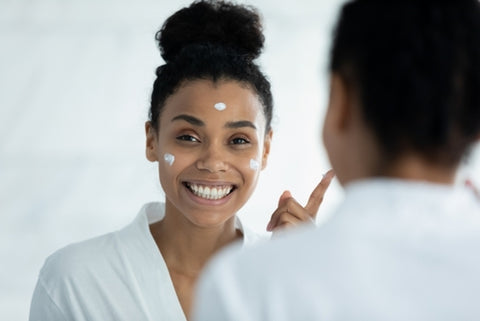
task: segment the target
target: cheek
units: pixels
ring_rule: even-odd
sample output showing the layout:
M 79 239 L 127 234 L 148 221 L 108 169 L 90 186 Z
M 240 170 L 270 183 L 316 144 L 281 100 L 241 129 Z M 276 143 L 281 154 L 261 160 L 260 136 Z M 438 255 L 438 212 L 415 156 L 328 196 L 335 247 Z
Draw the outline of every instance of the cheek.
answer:
M 334 130 L 332 124 L 328 121 L 328 117 L 327 117 L 323 127 L 322 133 L 323 143 L 331 166 L 334 170 L 339 181 L 341 177 L 342 169 L 346 167 L 344 164 L 347 159 L 344 154 L 342 148 L 342 140 L 340 134 Z
M 244 160 L 248 162 L 247 166 L 249 170 L 255 173 L 257 173 L 261 171 L 262 167 L 264 142 L 261 139 L 257 149 L 251 153 L 247 158 L 246 156 Z
M 323 125 L 322 132 L 322 138 L 324 146 L 330 159 L 331 159 L 331 154 L 333 151 L 334 143 L 334 139 L 335 141 L 334 135 L 332 132 L 331 120 L 331 116 L 330 107 L 327 111 Z
M 242 159 L 237 161 L 237 171 L 239 171 L 242 177 L 243 182 L 242 193 L 244 201 L 248 200 L 256 188 L 257 184 L 259 180 L 261 170 L 260 161 L 260 153 L 257 155 L 253 154 L 246 157 L 242 157 Z
M 237 163 L 244 177 L 245 181 L 251 183 L 253 188 L 255 186 L 259 176 L 262 168 L 261 163 L 262 165 L 262 151 L 260 148 L 259 150 L 253 151 L 247 155 L 243 155 L 242 158 L 237 161 Z
M 175 150 L 171 150 L 168 152 L 163 152 L 160 156 L 162 157 L 158 163 L 159 173 L 161 184 L 165 190 L 175 182 L 175 178 L 186 168 L 191 165 L 193 161 L 190 153 L 183 153 Z
M 323 144 L 327 152 L 328 155 L 329 153 L 330 139 L 329 135 L 329 131 L 328 127 L 327 122 L 324 122 L 323 128 L 322 131 L 322 138 Z
M 252 175 L 260 171 L 261 165 L 261 157 L 259 152 L 257 153 L 253 152 L 244 155 L 232 157 L 229 161 L 231 164 L 243 173 L 248 175 Z
M 171 166 L 172 166 L 175 161 L 175 155 L 174 155 L 170 153 L 165 153 L 163 158 L 166 164 L 167 164 Z
M 178 170 L 182 163 L 182 157 L 177 153 L 170 152 L 172 153 L 170 153 L 168 152 L 161 155 L 161 158 L 159 162 L 159 168 L 160 176 L 161 178 L 166 177 L 170 177 L 174 175 Z
M 323 134 L 323 141 L 327 155 L 329 159 L 332 166 L 334 166 L 336 162 L 337 149 L 336 148 L 335 139 L 331 133 L 326 129 Z
M 250 168 L 250 169 L 254 171 L 258 171 L 260 168 L 260 163 L 256 158 L 252 158 L 251 160 L 250 158 L 250 164 L 249 162 Z

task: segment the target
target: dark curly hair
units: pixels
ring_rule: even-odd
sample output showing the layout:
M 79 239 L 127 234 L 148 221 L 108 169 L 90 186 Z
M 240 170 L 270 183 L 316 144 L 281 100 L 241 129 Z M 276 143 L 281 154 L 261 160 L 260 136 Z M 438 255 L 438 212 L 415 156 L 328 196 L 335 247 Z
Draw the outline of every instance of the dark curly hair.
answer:
M 186 81 L 200 79 L 207 79 L 216 82 L 220 80 L 234 80 L 244 84 L 256 92 L 263 106 L 266 119 L 266 131 L 270 131 L 273 106 L 273 101 L 269 81 L 254 61 L 259 56 L 263 49 L 264 39 L 260 16 L 254 8 L 221 1 L 195 1 L 189 6 L 178 11 L 168 18 L 155 36 L 162 56 L 166 63 L 157 68 L 156 72 L 157 78 L 154 82 L 149 113 L 149 120 L 154 128 L 158 130 L 158 121 L 167 98 L 171 95 Z
M 437 164 L 453 166 L 461 161 L 480 134 L 480 2 L 476 0 L 358 0 L 347 3 L 343 8 L 335 30 L 330 56 L 330 71 L 339 75 L 359 99 L 365 121 L 373 130 L 386 157 L 392 159 L 406 152 L 414 152 Z

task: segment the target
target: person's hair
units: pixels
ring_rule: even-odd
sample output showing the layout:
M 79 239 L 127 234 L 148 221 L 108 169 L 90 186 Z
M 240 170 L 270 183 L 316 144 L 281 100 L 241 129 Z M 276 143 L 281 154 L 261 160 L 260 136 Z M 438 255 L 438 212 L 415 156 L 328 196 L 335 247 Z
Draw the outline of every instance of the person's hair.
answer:
M 254 61 L 262 51 L 264 43 L 263 29 L 260 16 L 254 8 L 222 1 L 206 1 L 194 1 L 190 6 L 181 9 L 169 17 L 155 36 L 165 64 L 158 67 L 156 71 L 157 77 L 153 86 L 149 115 L 149 120 L 154 128 L 158 130 L 159 118 L 167 98 L 174 93 L 184 82 L 200 79 L 210 80 L 214 82 L 225 80 L 234 80 L 246 86 L 255 92 L 263 106 L 266 122 L 266 131 L 270 130 L 272 116 L 273 102 L 269 81 Z
M 392 160 L 406 152 L 413 152 L 434 163 L 449 166 L 458 164 L 467 153 L 480 134 L 480 2 L 476 0 L 358 0 L 347 3 L 342 9 L 333 36 L 329 66 L 330 72 L 339 75 L 346 85 L 358 98 L 363 118 L 372 130 L 385 156 Z

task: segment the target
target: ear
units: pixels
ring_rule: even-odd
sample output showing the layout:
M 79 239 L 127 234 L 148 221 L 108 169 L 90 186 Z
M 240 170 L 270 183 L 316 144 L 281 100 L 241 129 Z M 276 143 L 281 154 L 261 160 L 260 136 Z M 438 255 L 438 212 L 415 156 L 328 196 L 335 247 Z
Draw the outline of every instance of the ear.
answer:
M 352 109 L 353 98 L 351 92 L 348 88 L 344 80 L 340 75 L 334 73 L 331 75 L 330 92 L 329 113 L 331 125 L 336 131 L 343 131 L 347 129 L 350 124 Z
M 262 166 L 261 168 L 262 170 L 266 168 L 268 158 L 270 151 L 271 142 L 273 134 L 273 132 L 271 129 L 265 136 L 264 144 L 263 149 L 262 162 Z
M 155 129 L 152 125 L 150 121 L 145 122 L 146 143 L 146 157 L 150 162 L 158 161 L 157 152 L 157 134 Z

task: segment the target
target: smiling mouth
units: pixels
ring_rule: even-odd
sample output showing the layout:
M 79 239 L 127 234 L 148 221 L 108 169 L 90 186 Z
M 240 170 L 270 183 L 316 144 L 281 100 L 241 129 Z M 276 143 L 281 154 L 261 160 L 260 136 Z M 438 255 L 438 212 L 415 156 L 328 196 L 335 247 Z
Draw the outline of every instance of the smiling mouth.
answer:
M 195 195 L 201 198 L 211 200 L 216 200 L 221 199 L 227 196 L 235 189 L 235 185 L 205 185 L 190 183 L 185 182 L 184 185 Z

